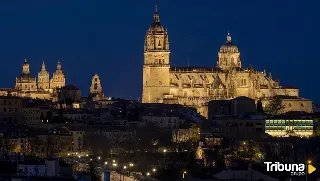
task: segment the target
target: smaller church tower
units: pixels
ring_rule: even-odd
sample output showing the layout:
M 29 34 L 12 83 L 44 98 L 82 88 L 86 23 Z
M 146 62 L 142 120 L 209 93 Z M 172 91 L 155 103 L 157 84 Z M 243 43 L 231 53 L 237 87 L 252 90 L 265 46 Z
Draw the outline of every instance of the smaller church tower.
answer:
M 92 77 L 92 81 L 90 89 L 90 94 L 101 95 L 102 95 L 102 88 L 99 76 L 96 74 Z
M 51 80 L 50 81 L 50 87 L 51 89 L 55 89 L 60 88 L 65 86 L 65 75 L 63 71 L 62 72 L 62 68 L 59 60 L 58 59 L 57 68 L 56 72 L 53 73 L 53 76 Z
M 26 58 L 25 58 L 24 62 L 22 66 L 22 73 L 17 77 L 16 78 L 16 83 L 15 87 L 17 90 L 28 91 L 35 91 L 37 90 L 36 79 L 36 78 L 31 75 L 30 71 L 30 67 L 28 62 Z
M 49 89 L 50 87 L 49 74 L 46 70 L 45 62 L 43 61 L 42 65 L 41 70 L 38 74 L 38 88 L 41 89 Z
M 234 44 L 233 44 L 230 33 L 228 32 L 225 44 L 221 46 L 218 56 L 217 67 L 221 68 L 223 70 L 229 70 L 233 68 L 241 68 L 242 65 L 241 64 L 240 53 L 238 47 Z

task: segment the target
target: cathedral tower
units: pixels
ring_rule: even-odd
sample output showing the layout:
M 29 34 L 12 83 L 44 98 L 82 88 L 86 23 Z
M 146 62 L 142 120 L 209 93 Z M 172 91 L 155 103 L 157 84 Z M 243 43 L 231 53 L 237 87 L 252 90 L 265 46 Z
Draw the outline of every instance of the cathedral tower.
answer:
M 218 56 L 217 67 L 221 68 L 223 70 L 228 70 L 232 68 L 237 68 L 237 67 L 241 68 L 240 52 L 239 51 L 238 47 L 232 43 L 232 41 L 230 33 L 228 31 L 226 43 L 223 45 L 222 45 L 218 54 Z
M 26 57 L 22 66 L 22 73 L 17 77 L 16 78 L 16 83 L 15 87 L 17 90 L 28 91 L 35 91 L 37 90 L 36 79 L 36 78 L 31 75 L 30 71 L 29 62 L 28 64 Z
M 56 72 L 53 73 L 53 76 L 51 80 L 50 81 L 50 88 L 53 89 L 60 88 L 64 86 L 65 86 L 65 76 L 63 71 L 62 70 L 61 65 L 59 60 L 58 59 L 57 68 Z
M 90 94 L 101 95 L 102 95 L 102 87 L 101 85 L 99 76 L 96 74 L 92 77 L 92 83 L 90 89 Z
M 46 67 L 44 61 L 43 61 L 41 70 L 38 74 L 38 88 L 41 89 L 49 89 L 50 87 L 49 77 L 49 73 L 46 71 Z
M 170 79 L 169 75 L 170 65 L 169 59 L 170 53 L 169 46 L 168 33 L 161 24 L 158 12 L 157 6 L 156 5 L 153 20 L 153 22 L 150 26 L 145 36 L 144 49 L 144 55 L 143 78 L 143 85 L 142 102 L 147 103 L 162 102 L 162 98 L 166 95 L 170 93 Z

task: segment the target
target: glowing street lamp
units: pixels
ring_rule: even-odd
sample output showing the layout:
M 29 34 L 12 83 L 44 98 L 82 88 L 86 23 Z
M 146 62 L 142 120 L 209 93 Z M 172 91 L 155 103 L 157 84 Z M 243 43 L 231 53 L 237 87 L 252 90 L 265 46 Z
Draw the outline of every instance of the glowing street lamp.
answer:
M 164 156 L 164 161 L 165 159 L 165 155 L 167 151 L 166 149 L 163 150 Z
M 113 160 L 113 163 L 115 163 L 115 160 Z
M 109 162 L 104 162 L 105 165 L 109 164 L 107 163 Z
M 99 160 L 102 158 L 99 156 L 98 159 Z
M 124 166 L 123 169 L 127 169 L 127 166 Z
M 148 172 L 145 174 L 148 176 L 150 176 L 150 173 Z
M 187 174 L 187 171 L 183 171 L 183 176 L 182 174 L 183 180 L 185 178 L 185 174 Z
M 164 149 L 163 152 L 166 153 L 167 151 L 168 150 Z
M 154 168 L 152 169 L 153 175 L 154 178 L 155 176 L 156 169 Z

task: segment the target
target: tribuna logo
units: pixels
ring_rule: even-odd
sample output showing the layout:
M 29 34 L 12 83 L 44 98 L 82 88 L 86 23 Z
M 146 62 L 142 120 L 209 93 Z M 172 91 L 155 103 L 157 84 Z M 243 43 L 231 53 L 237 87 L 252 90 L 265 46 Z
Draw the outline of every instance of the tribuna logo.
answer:
M 267 171 L 283 172 L 284 171 L 291 172 L 291 176 L 301 176 L 305 175 L 305 164 L 283 164 L 279 162 L 264 162 L 264 165 L 265 163 L 267 167 Z

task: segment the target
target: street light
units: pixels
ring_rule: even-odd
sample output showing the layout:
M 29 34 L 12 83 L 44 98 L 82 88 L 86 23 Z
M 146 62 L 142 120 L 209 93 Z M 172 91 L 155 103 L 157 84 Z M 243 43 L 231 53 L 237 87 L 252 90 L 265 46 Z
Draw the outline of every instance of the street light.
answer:
M 167 151 L 168 150 L 164 149 L 163 152 L 166 153 Z
M 132 169 L 132 167 L 135 165 L 133 163 L 129 163 L 129 169 L 130 167 L 129 172 L 129 177 L 131 175 Z
M 306 166 L 306 174 L 305 172 L 306 176 L 306 181 L 308 180 L 308 176 L 307 178 L 308 172 L 308 165 L 309 165 L 313 162 L 310 160 L 308 160 Z
M 99 156 L 98 159 L 99 160 L 102 158 Z
M 113 160 L 113 163 L 115 163 L 115 160 Z
M 104 162 L 105 165 L 109 164 L 107 163 L 109 162 Z
M 127 166 L 124 166 L 123 169 L 127 169 Z
M 155 175 L 156 169 L 154 168 L 152 169 L 153 173 L 153 177 L 155 177 Z
M 183 175 L 182 175 L 184 180 L 185 177 L 185 173 L 186 174 L 188 173 L 185 171 L 183 171 Z
M 150 173 L 148 172 L 145 174 L 148 176 L 150 176 Z

